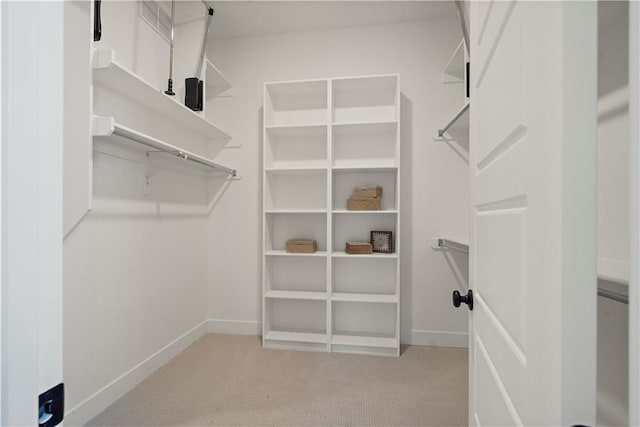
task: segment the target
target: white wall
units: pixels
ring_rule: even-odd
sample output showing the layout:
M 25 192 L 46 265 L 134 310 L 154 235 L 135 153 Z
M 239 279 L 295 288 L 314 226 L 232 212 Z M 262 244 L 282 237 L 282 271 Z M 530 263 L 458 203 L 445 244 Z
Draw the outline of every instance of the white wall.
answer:
M 109 137 L 95 139 L 93 157 L 92 210 L 67 237 L 64 243 L 64 376 L 66 391 L 67 425 L 84 424 L 178 352 L 206 332 L 206 245 L 205 234 L 208 197 L 206 180 L 202 173 L 154 154 L 149 161 L 140 146 Z M 168 69 L 168 44 L 137 15 L 137 2 L 103 2 L 103 39 L 95 46 L 115 48 L 117 61 L 161 89 L 165 87 Z M 143 130 L 175 143 L 190 143 L 188 130 L 176 129 L 172 132 L 166 120 L 155 117 L 145 117 Z M 116 106 L 100 98 L 95 106 L 106 110 Z M 196 149 L 203 146 L 197 142 L 186 148 Z M 67 72 L 83 73 L 86 69 L 78 68 Z
M 600 2 L 598 10 L 599 16 L 598 41 L 599 46 L 598 65 L 598 239 L 599 273 L 610 276 L 610 272 L 619 270 L 622 277 L 629 275 L 629 160 L 628 65 L 628 2 Z M 599 296 L 598 301 L 598 348 L 597 381 L 598 390 L 597 419 L 599 425 L 628 425 L 628 306 Z M 597 286 L 624 294 L 628 293 L 628 286 L 600 279 Z
M 468 232 L 468 165 L 464 156 L 460 156 L 447 144 L 432 141 L 437 132 L 462 105 L 461 85 L 443 85 L 441 72 L 462 37 L 457 19 L 411 23 L 219 40 L 210 45 L 208 56 L 235 85 L 235 98 L 223 108 L 208 104 L 217 120 L 229 128 L 242 149 L 225 151 L 217 156 L 219 160 L 232 164 L 240 170 L 242 177 L 219 203 L 208 220 L 209 317 L 216 320 L 212 329 L 259 334 L 261 314 L 261 129 L 263 81 L 274 81 L 394 73 L 399 73 L 401 81 L 402 193 L 401 331 L 403 343 L 467 346 L 467 312 L 452 308 L 451 291 L 467 287 L 468 255 L 455 253 L 447 254 L 432 250 L 429 245 L 431 237 L 446 236 L 466 239 Z

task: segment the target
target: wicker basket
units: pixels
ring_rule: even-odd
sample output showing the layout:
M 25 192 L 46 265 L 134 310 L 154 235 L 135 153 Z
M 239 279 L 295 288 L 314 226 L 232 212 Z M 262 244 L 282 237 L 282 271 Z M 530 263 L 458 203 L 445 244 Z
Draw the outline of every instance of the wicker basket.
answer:
M 286 252 L 291 253 L 313 253 L 317 251 L 317 244 L 315 240 L 296 239 L 292 239 L 287 241 L 286 246 Z
M 347 210 L 380 210 L 381 204 L 380 198 L 376 197 L 355 197 L 353 196 L 348 199 L 347 204 Z
M 353 191 L 352 196 L 355 197 L 377 198 L 381 198 L 383 193 L 383 189 L 381 186 L 371 185 L 365 186 L 356 186 Z
M 373 247 L 371 243 L 365 242 L 347 242 L 345 252 L 349 254 L 373 254 Z

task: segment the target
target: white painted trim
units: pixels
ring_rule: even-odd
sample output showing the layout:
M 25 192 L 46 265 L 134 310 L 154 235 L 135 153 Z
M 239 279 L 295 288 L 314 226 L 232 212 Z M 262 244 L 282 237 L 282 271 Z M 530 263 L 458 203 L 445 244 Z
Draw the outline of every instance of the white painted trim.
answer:
M 68 411 L 65 415 L 65 425 L 69 426 L 84 425 L 93 418 L 149 376 L 207 333 L 207 320 L 205 320 L 135 366 Z
M 2 235 L 2 313 L 4 320 L 2 335 L 2 425 L 38 425 L 38 395 L 62 381 L 62 186 L 62 100 L 63 2 L 2 2 L 2 119 L 3 125 L 1 146 L 3 161 L 2 228 L 7 232 Z
M 241 335 L 252 335 L 261 336 L 261 324 L 256 321 L 228 320 L 223 319 L 208 319 L 208 332 L 211 333 L 230 334 Z
M 468 348 L 469 344 L 468 339 L 468 333 L 464 332 L 451 332 L 441 331 L 419 330 L 413 330 L 406 332 L 401 332 L 401 345 L 431 346 L 440 347 Z
M 4 343 L 2 315 L 2 305 L 4 289 L 4 282 L 5 252 L 2 250 L 4 245 L 0 244 L 0 422 L 2 422 L 4 389 L 4 385 L 3 364 L 3 358 L 5 345 Z M 3 161 L 4 156 L 3 125 L 4 120 L 3 111 L 3 106 L 4 102 L 0 101 L 0 242 L 4 242 L 5 230 L 3 219 L 4 217 L 4 203 L 3 174 L 4 170 Z M 3 44 L 3 12 L 4 6 L 0 3 L 0 100 L 5 100 L 5 83 L 3 79 L 4 74 L 4 60 L 2 56 L 4 51 Z
M 640 259 L 640 125 L 637 118 L 640 113 L 640 53 L 640 6 L 639 2 L 631 1 L 629 5 L 629 108 L 630 166 L 630 258 L 629 305 L 629 425 L 640 425 L 640 420 Z

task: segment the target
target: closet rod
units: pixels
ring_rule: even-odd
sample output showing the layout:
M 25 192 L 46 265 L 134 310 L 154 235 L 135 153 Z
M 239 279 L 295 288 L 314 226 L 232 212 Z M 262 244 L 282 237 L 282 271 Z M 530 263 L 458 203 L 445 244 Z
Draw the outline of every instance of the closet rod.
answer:
M 469 249 L 468 245 L 447 239 L 442 238 L 438 238 L 437 243 L 438 247 L 445 249 L 446 248 L 455 250 L 466 253 L 469 253 Z
M 450 120 L 450 122 L 445 125 L 444 128 L 438 130 L 438 135 L 439 137 L 443 137 L 444 135 L 450 127 L 454 125 L 459 118 L 464 115 L 465 112 L 469 109 L 470 105 L 470 103 L 466 103 L 464 107 Z
M 213 162 L 205 158 L 174 146 L 155 138 L 141 133 L 116 123 L 113 126 L 113 131 L 114 133 L 142 144 L 176 156 L 202 165 L 210 167 L 235 177 L 238 172 L 234 169 L 228 168 Z
M 628 296 L 626 295 L 611 291 L 606 289 L 600 288 L 598 288 L 597 295 L 605 298 L 625 304 L 629 304 Z

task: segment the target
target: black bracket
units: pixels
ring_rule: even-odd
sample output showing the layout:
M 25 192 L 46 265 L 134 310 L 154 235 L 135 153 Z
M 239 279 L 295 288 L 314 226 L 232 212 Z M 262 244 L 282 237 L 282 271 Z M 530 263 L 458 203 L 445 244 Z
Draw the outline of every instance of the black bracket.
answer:
M 61 423 L 64 416 L 64 384 L 61 383 L 39 395 L 39 427 L 52 427 Z

